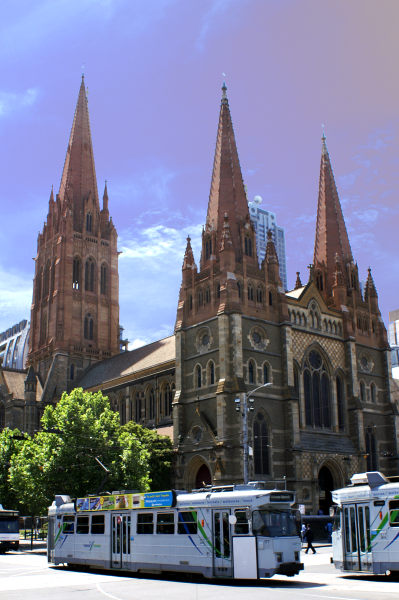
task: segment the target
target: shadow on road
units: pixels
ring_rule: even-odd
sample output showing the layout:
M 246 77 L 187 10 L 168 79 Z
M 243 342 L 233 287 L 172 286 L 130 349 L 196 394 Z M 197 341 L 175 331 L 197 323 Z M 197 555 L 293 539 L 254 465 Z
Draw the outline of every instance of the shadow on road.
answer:
M 236 579 L 208 579 L 200 575 L 187 573 L 164 573 L 160 574 L 138 573 L 132 573 L 128 571 L 119 571 L 88 568 L 78 565 L 75 567 L 53 566 L 49 568 L 56 570 L 87 572 L 115 577 L 138 579 L 144 579 L 156 581 L 191 583 L 198 585 L 226 586 L 247 588 L 264 587 L 272 589 L 284 588 L 285 589 L 296 589 L 317 588 L 324 587 L 325 584 L 310 582 L 299 581 L 292 577 L 283 580 L 279 579 L 244 580 Z

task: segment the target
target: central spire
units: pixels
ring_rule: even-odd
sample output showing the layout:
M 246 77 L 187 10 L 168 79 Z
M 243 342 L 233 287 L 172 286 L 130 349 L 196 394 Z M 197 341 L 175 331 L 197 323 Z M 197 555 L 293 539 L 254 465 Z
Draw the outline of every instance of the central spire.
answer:
M 206 224 L 207 230 L 217 230 L 217 248 L 220 248 L 226 214 L 230 227 L 231 239 L 235 250 L 239 255 L 241 250 L 240 237 L 240 227 L 245 221 L 248 215 L 248 205 L 236 144 L 227 95 L 227 88 L 223 82 L 221 104 L 211 185 Z
M 326 142 L 325 136 L 323 131 L 322 142 L 322 150 L 320 172 L 318 204 L 315 242 L 314 253 L 314 264 L 315 268 L 322 267 L 326 270 L 327 280 L 327 289 L 331 289 L 334 283 L 334 276 L 337 260 L 344 266 L 353 261 L 352 253 L 341 207 Z
M 62 203 L 68 202 L 72 204 L 74 211 L 74 223 L 76 228 L 77 223 L 82 220 L 82 216 L 84 211 L 84 202 L 91 196 L 99 209 L 98 194 L 93 151 L 89 119 L 88 105 L 84 79 L 83 74 L 81 83 L 66 155 L 59 193 Z

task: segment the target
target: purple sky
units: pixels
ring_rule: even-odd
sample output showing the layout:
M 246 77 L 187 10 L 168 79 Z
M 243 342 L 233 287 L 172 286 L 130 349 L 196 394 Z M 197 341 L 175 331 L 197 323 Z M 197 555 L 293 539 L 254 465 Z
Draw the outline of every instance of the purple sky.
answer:
M 261 194 L 264 208 L 276 212 L 278 224 L 285 228 L 289 288 L 294 286 L 297 269 L 306 283 L 308 263 L 312 262 L 321 146 L 321 126 L 324 122 L 327 142 L 353 253 L 363 281 L 371 265 L 385 323 L 390 310 L 399 308 L 398 288 L 399 256 L 397 239 L 399 178 L 399 87 L 397 74 L 399 5 L 398 0 L 17 0 L 2 0 L 0 31 L 0 162 L 1 190 L 0 267 L 0 332 L 23 318 L 29 318 L 37 235 L 46 217 L 51 184 L 57 193 L 84 64 L 99 192 L 108 179 L 109 208 L 119 235 L 120 321 L 133 347 L 173 333 L 186 235 L 190 234 L 198 265 L 200 234 L 206 215 L 224 71 L 240 159 L 249 200 Z

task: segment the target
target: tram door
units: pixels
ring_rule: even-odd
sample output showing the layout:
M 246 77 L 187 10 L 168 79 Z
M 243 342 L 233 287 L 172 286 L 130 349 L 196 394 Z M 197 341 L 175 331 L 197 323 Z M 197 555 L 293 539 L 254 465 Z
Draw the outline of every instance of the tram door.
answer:
M 232 548 L 230 527 L 229 518 L 229 511 L 225 510 L 213 510 L 213 568 L 214 576 L 227 577 L 232 577 Z
M 130 557 L 130 539 L 131 519 L 130 515 L 124 514 L 112 514 L 112 568 L 127 568 Z
M 344 528 L 344 568 L 349 570 L 362 571 L 367 572 L 372 570 L 372 555 L 370 545 L 370 512 L 369 505 L 364 503 L 356 503 L 356 504 L 344 506 L 343 510 Z

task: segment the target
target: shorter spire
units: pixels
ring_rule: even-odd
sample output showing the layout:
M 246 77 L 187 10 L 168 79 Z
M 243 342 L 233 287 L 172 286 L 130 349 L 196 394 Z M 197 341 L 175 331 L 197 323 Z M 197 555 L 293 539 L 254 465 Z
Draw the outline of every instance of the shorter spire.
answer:
M 367 279 L 365 286 L 365 291 L 364 295 L 366 301 L 370 297 L 372 297 L 376 298 L 378 296 L 371 272 L 371 268 L 369 266 L 368 270 L 368 274 Z
M 182 268 L 185 269 L 191 269 L 195 267 L 195 262 L 193 253 L 191 245 L 191 239 L 188 235 L 187 240 L 186 248 Z
M 294 290 L 295 289 L 299 289 L 299 288 L 303 287 L 300 277 L 300 272 L 296 272 L 296 281 Z
M 107 180 L 105 180 L 105 184 L 103 196 L 103 210 L 107 211 L 108 209 L 108 197 L 107 184 Z
M 277 254 L 274 242 L 272 236 L 272 231 L 269 229 L 267 232 L 267 241 L 266 252 L 265 256 L 266 262 L 271 263 L 271 262 L 275 263 L 279 263 Z

